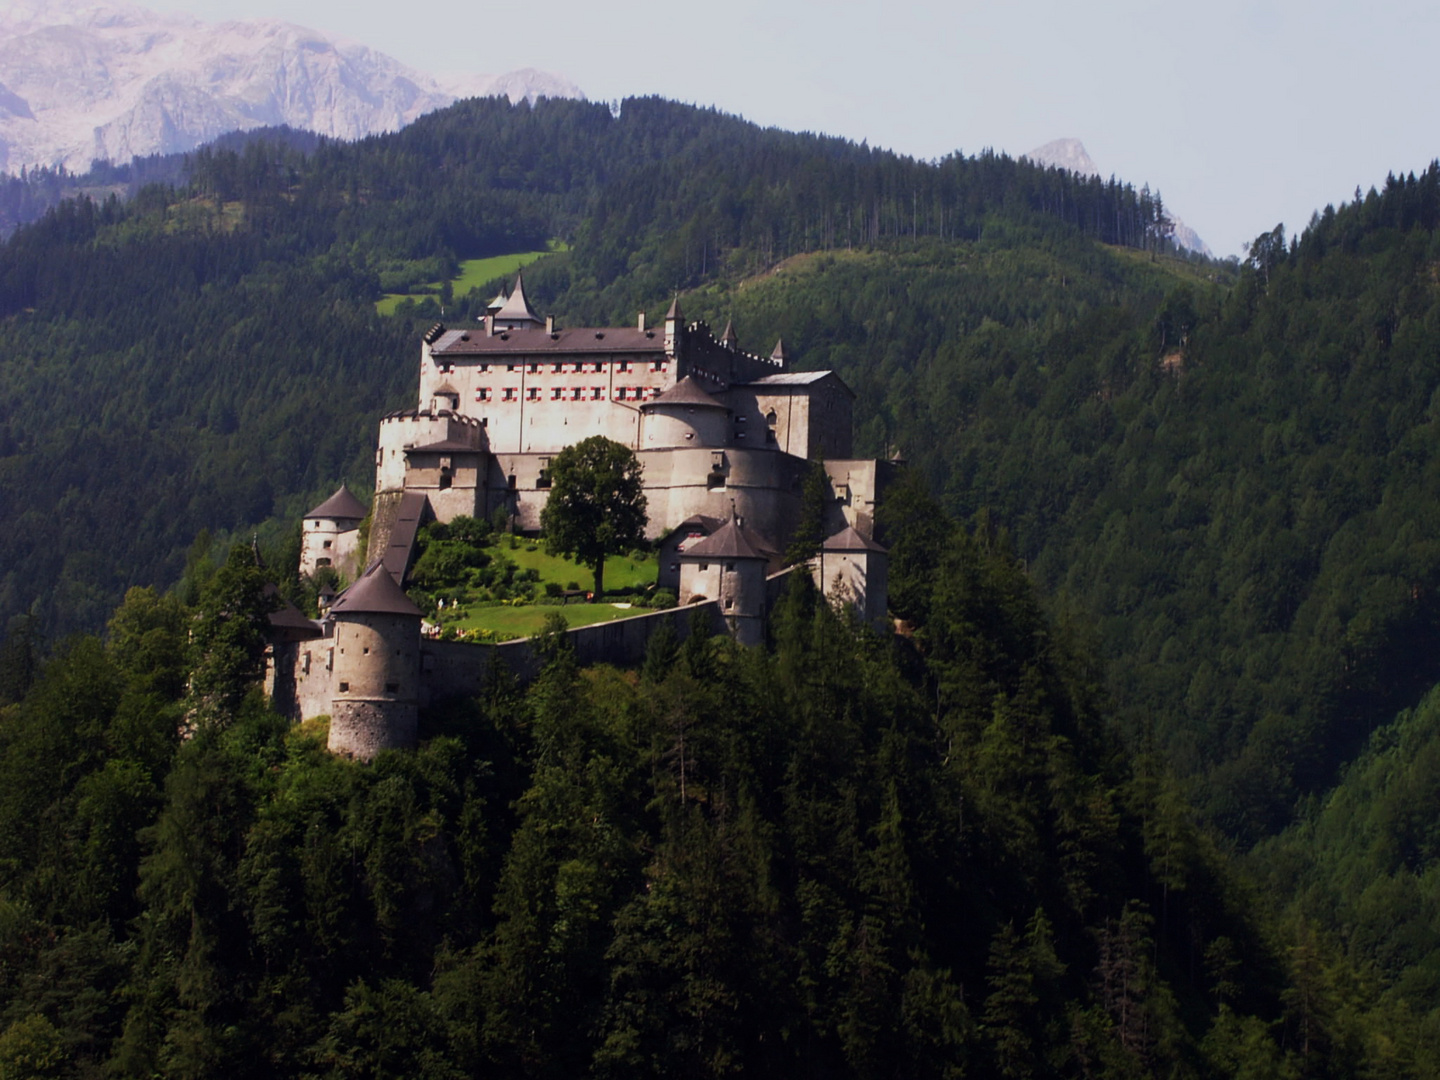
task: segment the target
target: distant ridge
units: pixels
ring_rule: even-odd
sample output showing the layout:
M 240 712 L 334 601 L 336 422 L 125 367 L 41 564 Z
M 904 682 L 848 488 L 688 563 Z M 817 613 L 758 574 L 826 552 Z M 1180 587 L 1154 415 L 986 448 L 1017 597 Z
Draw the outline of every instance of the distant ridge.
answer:
M 60 165 L 81 174 L 97 159 L 122 164 L 137 156 L 188 151 L 226 132 L 284 125 L 344 139 L 395 130 L 462 97 L 504 95 L 514 102 L 543 96 L 584 98 L 579 88 L 563 77 L 529 68 L 498 75 L 471 73 L 445 77 L 418 71 L 363 45 L 279 20 L 248 20 L 209 24 L 187 15 L 156 13 L 125 2 L 87 3 L 82 0 L 19 0 L 0 11 L 0 171 L 16 173 L 23 167 Z
M 1083 176 L 1102 176 L 1101 171 L 1088 153 L 1082 141 L 1075 138 L 1055 139 L 1020 156 L 1040 165 L 1064 169 Z M 1174 225 L 1173 237 L 1177 246 L 1213 258 L 1213 253 L 1193 229 L 1187 225 L 1167 206 L 1167 212 Z

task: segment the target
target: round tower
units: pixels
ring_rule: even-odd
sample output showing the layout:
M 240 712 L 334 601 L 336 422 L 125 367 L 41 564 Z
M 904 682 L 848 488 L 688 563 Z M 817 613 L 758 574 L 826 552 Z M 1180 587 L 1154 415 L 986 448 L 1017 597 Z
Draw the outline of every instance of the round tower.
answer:
M 302 575 L 313 576 L 319 567 L 332 566 L 349 575 L 354 569 L 350 564 L 358 543 L 358 527 L 367 514 L 367 508 L 343 484 L 333 495 L 305 515 L 302 528 L 300 571 Z
M 643 423 L 641 450 L 693 447 L 718 447 L 728 445 L 730 409 L 705 391 L 693 377 L 686 376 L 655 398 L 642 404 Z
M 757 645 L 763 642 L 766 613 L 766 570 L 772 554 L 763 538 L 746 528 L 740 518 L 732 516 L 731 520 L 709 536 L 687 547 L 680 555 L 680 597 L 682 604 L 714 600 L 731 633 L 741 645 Z
M 330 751 L 369 761 L 382 749 L 412 749 L 417 743 L 421 612 L 408 598 L 378 560 L 332 604 L 334 654 L 333 691 L 328 747 Z

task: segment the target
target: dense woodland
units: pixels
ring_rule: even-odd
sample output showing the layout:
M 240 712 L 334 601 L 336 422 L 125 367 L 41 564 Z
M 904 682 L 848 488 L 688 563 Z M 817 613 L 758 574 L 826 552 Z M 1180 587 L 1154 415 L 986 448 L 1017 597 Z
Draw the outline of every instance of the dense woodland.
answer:
M 0 1065 L 34 1043 L 90 1070 L 211 1075 L 262 1052 L 271 1074 L 736 1072 L 1010 1075 L 1430 1075 L 1440 1069 L 1440 943 L 1435 930 L 1439 710 L 1440 446 L 1440 168 L 1397 178 L 1317 214 L 1301 237 L 1262 234 L 1242 267 L 1176 257 L 1159 196 L 984 154 L 923 163 L 834 139 L 761 129 L 718 113 L 647 99 L 622 104 L 465 102 L 391 135 L 345 145 L 282 134 L 194 153 L 132 198 L 62 202 L 0 247 L 0 697 L 0 765 L 14 773 L 0 888 L 7 914 Z M 781 334 L 803 368 L 835 368 L 856 392 L 857 453 L 904 457 L 910 477 L 891 511 L 892 607 L 915 634 L 882 646 L 798 595 L 778 618 L 764 654 L 688 645 L 635 673 L 577 672 L 559 651 L 543 679 L 431 717 L 426 748 L 363 768 L 325 758 L 315 731 L 287 731 L 237 684 L 191 741 L 176 743 L 189 669 L 184 630 L 206 615 L 208 531 L 281 553 L 301 512 L 343 480 L 369 487 L 374 418 L 408 400 L 423 326 L 474 314 L 500 283 L 375 314 L 378 295 L 446 276 L 459 260 L 544 246 L 569 245 L 526 271 L 532 301 L 567 324 L 627 322 L 680 292 L 687 316 L 735 322 L 744 346 L 764 353 Z
M 5 668 L 20 699 L 0 713 L 0 943 L 0 1070 L 26 1076 L 945 1076 L 1430 1076 L 1436 1057 L 1428 1003 L 1384 996 L 1342 952 L 1307 937 L 1299 950 L 1242 885 L 1153 757 L 1128 755 L 1106 719 L 1100 664 L 1046 617 L 1021 565 L 996 536 L 957 530 L 915 482 L 885 512 L 903 594 L 918 609 L 913 637 L 883 639 L 829 609 L 801 574 L 771 620 L 769 645 L 748 650 L 703 635 L 655 640 L 641 670 L 577 669 L 560 634 L 540 641 L 545 670 L 526 688 L 499 671 L 481 698 L 430 712 L 418 752 L 388 752 L 364 766 L 325 753 L 323 723 L 293 728 L 245 689 L 263 645 L 265 575 L 242 544 L 222 567 L 194 566 L 195 605 L 136 588 L 111 618 L 107 640 L 74 638 L 26 679 Z

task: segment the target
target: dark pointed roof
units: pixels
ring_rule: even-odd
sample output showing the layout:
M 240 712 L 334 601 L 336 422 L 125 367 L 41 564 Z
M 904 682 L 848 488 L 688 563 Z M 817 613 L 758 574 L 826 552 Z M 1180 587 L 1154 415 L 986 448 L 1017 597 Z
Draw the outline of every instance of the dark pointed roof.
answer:
M 846 552 L 853 551 L 868 551 L 882 553 L 887 553 L 888 549 L 865 537 L 852 526 L 848 526 L 822 542 L 822 549 L 826 551 Z
M 493 317 L 498 321 L 528 321 L 539 323 L 544 322 L 533 310 L 525 297 L 523 285 L 523 273 L 517 273 L 517 279 L 511 294 L 502 307 Z
M 358 580 L 337 597 L 331 608 L 331 614 L 342 617 L 357 614 L 385 614 L 421 617 L 421 611 L 406 595 L 380 561 L 376 559 Z
M 678 321 L 683 318 L 681 311 L 677 294 L 673 300 L 664 319 L 668 322 L 672 320 Z
M 719 340 L 720 344 L 730 347 L 738 346 L 738 339 L 733 327 L 733 320 L 728 320 Z
M 783 363 L 787 357 L 782 337 L 777 341 L 770 358 L 773 360 Z
M 728 407 L 706 392 L 694 378 L 687 375 L 658 396 L 640 405 L 641 411 L 662 405 L 684 405 L 692 407 L 714 408 L 730 411 Z
M 262 593 L 277 607 L 267 615 L 274 634 L 282 640 L 289 641 L 313 639 L 324 635 L 320 623 L 309 619 L 282 595 L 273 583 L 267 583 Z
M 760 536 L 747 528 L 737 519 L 732 518 L 712 534 L 696 542 L 681 553 L 683 558 L 702 557 L 712 559 L 751 559 L 768 561 L 771 551 L 770 545 Z
M 332 520 L 363 520 L 368 512 L 366 507 L 349 491 L 347 485 L 343 485 L 330 497 L 305 515 L 306 518 L 318 518 Z

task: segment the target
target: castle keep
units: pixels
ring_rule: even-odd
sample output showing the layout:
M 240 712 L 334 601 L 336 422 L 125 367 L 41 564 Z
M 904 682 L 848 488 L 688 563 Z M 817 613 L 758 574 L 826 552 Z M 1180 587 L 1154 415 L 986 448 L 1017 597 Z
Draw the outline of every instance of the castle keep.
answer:
M 563 448 L 596 434 L 632 448 L 642 464 L 650 539 L 660 541 L 660 585 L 674 589 L 682 605 L 711 604 L 717 624 L 746 644 L 760 642 L 779 557 L 794 537 L 807 461 L 823 458 L 830 486 L 826 541 L 811 570 L 822 588 L 853 603 L 862 619 L 879 624 L 885 617 L 885 550 L 873 541 L 874 511 L 889 470 L 888 463 L 852 458 L 852 391 L 832 372 L 792 372 L 780 341 L 767 357 L 744 352 L 729 324 L 717 339 L 703 322 L 685 323 L 677 299 L 657 326 L 642 313 L 631 327 L 563 328 L 533 312 L 518 277 L 512 292 L 496 298 L 480 325 L 467 328 L 432 327 L 422 338 L 417 407 L 385 416 L 380 423 L 367 567 L 353 565 L 364 507 L 344 488 L 305 516 L 302 532 L 301 573 L 329 565 L 356 580 L 308 633 L 290 616 L 274 648 L 271 694 L 297 718 L 331 714 L 331 749 L 368 758 L 378 749 L 413 743 L 416 709 L 475 681 L 450 669 L 470 663 L 483 669 L 482 646 L 420 641 L 420 613 L 402 593 L 418 530 L 425 520 L 504 516 L 517 532 L 536 533 L 548 494 L 550 458 Z M 648 629 L 612 629 L 608 641 L 643 640 Z

